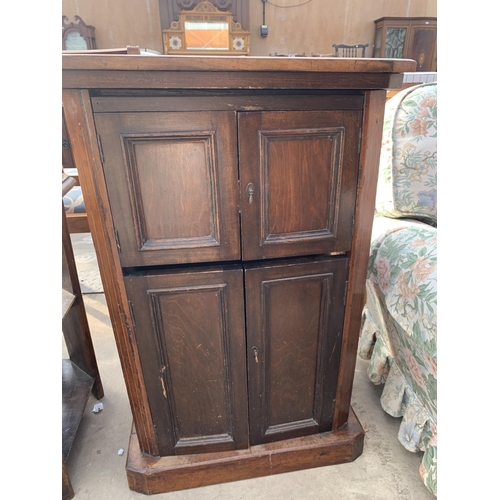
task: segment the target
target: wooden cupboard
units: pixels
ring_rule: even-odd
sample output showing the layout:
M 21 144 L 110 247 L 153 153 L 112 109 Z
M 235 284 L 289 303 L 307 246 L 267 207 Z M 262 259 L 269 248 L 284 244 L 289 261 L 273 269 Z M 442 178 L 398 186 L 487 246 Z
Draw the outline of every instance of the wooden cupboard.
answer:
M 79 280 L 66 214 L 62 203 L 62 331 L 69 359 L 62 359 L 62 500 L 68 500 L 74 497 L 74 492 L 67 468 L 67 462 L 91 392 L 97 400 L 103 398 L 104 392 L 95 354 L 84 302 Z M 62 173 L 62 197 L 77 183 L 74 178 Z
M 400 87 L 404 71 L 413 71 L 415 61 L 282 60 L 259 58 L 63 56 L 63 99 L 69 133 L 82 184 L 85 188 L 91 227 L 134 420 L 126 470 L 131 489 L 150 494 L 354 460 L 361 453 L 364 433 L 350 405 L 373 213 L 386 88 Z
M 407 58 L 417 61 L 416 72 L 432 72 L 437 71 L 437 19 L 434 17 L 384 17 L 374 21 L 375 23 L 375 37 L 373 57 Z

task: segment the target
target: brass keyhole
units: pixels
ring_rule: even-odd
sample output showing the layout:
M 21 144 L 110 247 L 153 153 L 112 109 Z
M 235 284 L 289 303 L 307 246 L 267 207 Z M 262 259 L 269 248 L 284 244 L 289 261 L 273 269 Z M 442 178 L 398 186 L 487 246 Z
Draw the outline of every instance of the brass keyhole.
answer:
M 254 359 L 257 364 L 258 362 L 258 348 L 255 346 L 253 346 L 252 349 L 252 351 L 254 355 Z
M 246 188 L 246 193 L 248 197 L 249 204 L 252 204 L 253 202 L 253 197 L 255 190 L 254 185 L 251 183 L 249 183 Z

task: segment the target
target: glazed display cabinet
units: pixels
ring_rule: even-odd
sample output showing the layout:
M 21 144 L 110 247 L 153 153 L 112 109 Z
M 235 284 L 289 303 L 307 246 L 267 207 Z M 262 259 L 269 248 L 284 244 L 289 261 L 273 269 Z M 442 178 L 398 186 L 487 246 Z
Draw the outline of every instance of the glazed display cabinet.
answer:
M 433 17 L 384 17 L 374 21 L 375 23 L 375 36 L 373 57 L 378 58 L 406 58 L 415 60 L 417 63 L 416 72 L 433 72 L 437 71 L 437 18 Z
M 363 452 L 364 431 L 350 405 L 362 309 L 375 198 L 386 89 L 401 87 L 404 72 L 415 70 L 415 61 L 407 60 L 171 56 L 63 55 L 63 101 L 66 123 L 80 179 L 133 418 L 127 463 L 129 487 L 150 494 L 353 461 Z

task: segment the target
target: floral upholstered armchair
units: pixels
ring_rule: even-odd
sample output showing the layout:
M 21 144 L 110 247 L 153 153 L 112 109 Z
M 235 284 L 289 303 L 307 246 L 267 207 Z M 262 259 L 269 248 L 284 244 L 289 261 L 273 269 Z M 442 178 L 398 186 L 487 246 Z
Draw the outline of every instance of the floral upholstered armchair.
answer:
M 386 103 L 382 149 L 367 282 L 367 302 L 364 309 L 359 349 L 360 357 L 369 361 L 368 375 L 374 384 L 385 384 L 381 399 L 382 408 L 393 417 L 402 417 L 398 439 L 407 450 L 414 452 L 424 451 L 419 473 L 428 489 L 437 496 L 437 82 L 418 85 L 399 92 Z

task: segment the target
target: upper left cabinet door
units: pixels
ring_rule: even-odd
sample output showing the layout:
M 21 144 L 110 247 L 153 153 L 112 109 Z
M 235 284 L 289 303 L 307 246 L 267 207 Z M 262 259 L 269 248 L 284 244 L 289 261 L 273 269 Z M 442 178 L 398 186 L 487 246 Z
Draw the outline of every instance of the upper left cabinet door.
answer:
M 121 264 L 125 267 L 233 260 L 240 258 L 236 118 L 235 112 L 132 112 L 95 114 L 95 120 L 106 182 L 120 253 Z

